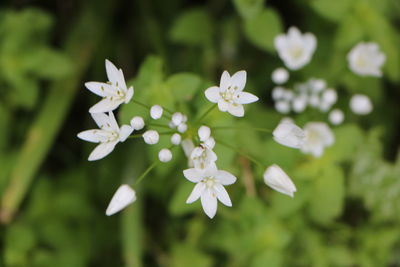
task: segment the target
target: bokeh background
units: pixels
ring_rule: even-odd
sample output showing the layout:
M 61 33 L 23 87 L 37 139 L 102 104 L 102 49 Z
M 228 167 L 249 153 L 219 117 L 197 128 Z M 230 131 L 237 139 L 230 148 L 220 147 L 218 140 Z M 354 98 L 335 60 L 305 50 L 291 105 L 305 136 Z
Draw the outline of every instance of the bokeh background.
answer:
M 400 267 L 400 160 L 398 156 L 400 121 L 400 4 L 399 0 L 217 0 L 213 1 L 155 0 L 118 1 L 114 0 L 1 0 L 0 5 L 0 220 L 0 266 L 76 267 L 83 266 L 204 266 L 333 267 L 337 266 Z M 263 170 L 225 147 L 216 146 L 219 167 L 231 171 L 239 178 L 237 183 L 227 188 L 233 201 L 232 209 L 219 205 L 217 216 L 212 220 L 205 216 L 198 202 L 188 206 L 185 201 L 193 186 L 181 174 L 187 163 L 181 150 L 174 151 L 174 160 L 157 168 L 136 188 L 139 200 L 124 211 L 109 218 L 103 213 L 119 184 L 133 181 L 156 157 L 157 151 L 169 141 L 163 139 L 158 147 L 148 147 L 139 140 L 131 140 L 119 145 L 111 155 L 97 162 L 88 162 L 87 157 L 94 146 L 76 138 L 77 132 L 95 127 L 87 111 L 99 99 L 83 87 L 86 80 L 106 81 L 104 62 L 106 57 L 124 70 L 125 77 L 135 88 L 135 98 L 150 104 L 161 104 L 171 109 L 185 111 L 191 118 L 208 106 L 203 93 L 208 86 L 217 83 L 223 70 L 234 72 L 244 68 L 248 73 L 247 90 L 259 96 L 261 101 L 246 107 L 246 118 L 238 120 L 224 113 L 214 112 L 207 119 L 211 125 L 236 124 L 244 128 L 251 126 L 273 129 L 283 116 L 273 110 L 271 72 L 282 64 L 273 46 L 273 38 L 293 25 L 316 35 L 319 44 L 311 63 L 290 77 L 297 82 L 313 77 L 321 78 L 340 92 L 337 106 L 346 112 L 345 124 L 333 128 L 337 142 L 318 160 L 274 143 L 270 135 L 247 130 L 216 133 L 217 137 L 236 145 L 268 166 L 274 162 L 284 168 L 296 184 L 298 191 L 293 199 L 271 190 L 262 181 Z M 346 59 L 347 52 L 360 41 L 377 41 L 387 58 L 382 79 L 359 77 L 349 71 Z M 348 98 L 355 93 L 362 93 L 371 97 L 375 111 L 364 117 L 350 114 Z M 134 114 L 148 117 L 149 112 L 129 103 L 119 110 L 120 121 L 127 123 Z M 293 117 L 301 125 L 308 121 L 327 121 L 326 114 L 307 111 Z

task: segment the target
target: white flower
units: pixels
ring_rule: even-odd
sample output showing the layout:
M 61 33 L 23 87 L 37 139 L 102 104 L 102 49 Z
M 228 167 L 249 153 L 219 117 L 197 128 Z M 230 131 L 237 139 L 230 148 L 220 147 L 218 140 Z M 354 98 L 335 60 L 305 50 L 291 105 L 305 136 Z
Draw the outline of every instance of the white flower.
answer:
M 329 114 L 329 121 L 334 125 L 338 125 L 342 123 L 344 119 L 344 114 L 342 110 L 338 109 L 333 109 Z
M 160 149 L 158 156 L 160 161 L 163 162 L 169 162 L 172 158 L 172 154 L 171 150 L 165 148 L 161 150 Z
M 382 76 L 381 68 L 384 63 L 386 59 L 385 54 L 380 51 L 378 44 L 370 42 L 370 43 L 361 42 L 354 47 L 352 49 L 347 56 L 348 61 L 350 70 L 359 75 L 364 76 L 374 76 L 378 77 Z
M 292 122 L 287 120 L 282 120 L 275 129 L 272 134 L 275 141 L 282 145 L 287 146 L 293 148 L 300 148 L 303 146 L 305 138 L 305 133 L 300 127 L 296 125 Z
M 118 212 L 123 209 L 127 206 L 132 203 L 136 200 L 136 194 L 135 192 L 129 185 L 123 184 L 118 189 L 113 196 L 107 208 L 106 213 L 107 216 L 110 216 Z
M 159 135 L 157 131 L 153 130 L 148 130 L 143 134 L 144 142 L 151 145 L 158 143 L 159 139 Z
M 350 101 L 350 107 L 353 112 L 354 113 L 360 115 L 366 115 L 370 113 L 372 111 L 373 107 L 373 106 L 370 100 L 367 95 L 355 94 L 357 95 L 353 95 Z
M 179 145 L 181 142 L 181 135 L 177 133 L 174 133 L 171 137 L 171 143 L 174 145 Z
M 132 118 L 130 122 L 131 126 L 134 130 L 140 130 L 144 128 L 145 124 L 143 118 L 139 116 L 136 116 Z
M 214 165 L 210 165 L 207 169 L 199 169 L 193 168 L 184 170 L 183 173 L 186 179 L 196 184 L 193 190 L 185 203 L 192 203 L 200 198 L 203 209 L 207 216 L 211 218 L 215 216 L 217 209 L 217 199 L 222 203 L 227 206 L 231 207 L 232 205 L 231 201 L 227 192 L 223 185 L 230 185 L 236 182 L 236 177 L 231 174 L 227 171 L 219 170 Z
M 88 160 L 91 161 L 98 160 L 106 156 L 113 151 L 115 145 L 119 142 L 124 142 L 134 129 L 130 126 L 124 124 L 120 129 L 117 123 L 113 113 L 109 111 L 108 115 L 104 113 L 91 113 L 92 117 L 100 129 L 87 130 L 79 133 L 77 136 L 81 139 L 87 141 L 95 143 L 101 143 L 90 153 Z
M 234 116 L 240 117 L 244 117 L 244 109 L 242 105 L 252 103 L 258 100 L 258 97 L 252 94 L 247 92 L 242 92 L 245 86 L 246 80 L 246 71 L 238 71 L 231 77 L 227 71 L 224 71 L 221 77 L 220 86 L 215 86 L 208 88 L 205 92 L 206 97 L 209 101 L 214 103 L 218 103 L 218 107 L 220 111 L 229 113 Z
M 300 31 L 295 27 L 290 27 L 287 34 L 281 34 L 275 37 L 274 43 L 280 57 L 288 69 L 295 70 L 299 69 L 308 63 L 311 59 L 316 47 L 316 39 L 314 35 L 310 33 L 306 33 L 302 35 Z
M 161 106 L 157 105 L 153 105 L 150 110 L 150 114 L 151 118 L 154 118 L 152 119 L 157 120 L 161 118 L 163 113 L 163 108 Z
M 211 131 L 209 127 L 207 126 L 201 126 L 198 130 L 198 135 L 201 142 L 203 142 L 207 140 L 210 136 L 211 135 Z
M 294 184 L 287 174 L 278 166 L 278 165 L 274 164 L 269 167 L 268 167 L 264 173 L 264 182 L 269 186 L 275 190 L 283 194 L 285 194 L 291 197 L 295 196 L 294 195 L 294 192 L 296 192 L 296 188 Z
M 105 61 L 107 75 L 109 82 L 105 83 L 99 82 L 89 82 L 85 83 L 86 88 L 92 92 L 104 98 L 99 102 L 90 108 L 89 112 L 94 113 L 99 113 L 112 111 L 116 109 L 120 104 L 124 103 L 128 103 L 131 99 L 134 93 L 133 87 L 127 88 L 122 70 L 117 68 L 108 60 Z
M 278 68 L 274 70 L 271 77 L 273 82 L 276 84 L 282 84 L 287 82 L 289 78 L 289 72 L 284 68 Z
M 302 152 L 307 154 L 311 154 L 315 157 L 319 157 L 323 155 L 324 148 L 333 145 L 334 141 L 334 136 L 331 130 L 327 124 L 322 122 L 311 122 L 304 125 L 305 138 L 304 143 L 300 148 Z

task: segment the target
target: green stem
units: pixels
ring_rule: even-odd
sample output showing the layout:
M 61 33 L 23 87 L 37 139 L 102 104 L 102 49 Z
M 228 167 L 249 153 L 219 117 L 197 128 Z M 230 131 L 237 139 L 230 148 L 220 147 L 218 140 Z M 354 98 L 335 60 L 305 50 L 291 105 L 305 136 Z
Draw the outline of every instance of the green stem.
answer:
M 213 130 L 225 130 L 229 129 L 246 130 L 252 130 L 262 132 L 268 133 L 272 133 L 273 132 L 269 129 L 261 128 L 247 127 L 229 126 L 216 126 L 214 127 L 209 127 Z
M 144 135 L 142 134 L 133 134 L 135 135 L 131 135 L 127 138 L 129 139 L 138 138 L 140 138 Z
M 201 122 L 213 109 L 217 107 L 217 104 L 215 104 L 213 105 L 202 114 L 196 121 L 196 123 Z
M 146 176 L 158 163 L 158 161 L 156 161 L 152 163 L 143 173 L 138 179 L 137 177 L 135 184 L 134 182 L 134 186 L 137 186 Z
M 149 123 L 151 124 L 148 124 L 148 126 L 151 126 L 164 128 L 171 129 L 169 126 L 160 124 L 153 123 Z
M 239 150 L 238 148 L 224 142 L 220 140 L 215 139 L 216 143 L 223 145 L 228 148 L 236 152 L 245 157 L 254 163 L 260 166 L 260 167 L 264 167 L 265 165 L 258 160 L 251 156 Z

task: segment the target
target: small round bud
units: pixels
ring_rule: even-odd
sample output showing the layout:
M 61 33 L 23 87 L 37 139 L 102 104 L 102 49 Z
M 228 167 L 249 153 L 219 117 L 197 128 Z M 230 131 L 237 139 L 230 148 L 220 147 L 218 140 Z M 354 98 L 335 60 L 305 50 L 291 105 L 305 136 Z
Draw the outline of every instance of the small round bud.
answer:
M 329 114 L 329 121 L 334 125 L 338 125 L 342 123 L 344 119 L 344 113 L 339 109 L 333 109 Z
M 277 111 L 281 113 L 286 114 L 290 112 L 290 106 L 289 102 L 285 101 L 279 101 L 275 103 L 275 107 Z
M 179 145 L 181 142 L 181 135 L 177 133 L 176 133 L 172 135 L 171 138 L 171 143 L 175 145 Z
M 136 116 L 132 118 L 130 122 L 131 125 L 134 130 L 139 130 L 143 129 L 145 124 L 143 118 L 139 116 Z
M 177 126 L 181 124 L 183 120 L 183 114 L 179 112 L 175 112 L 172 116 L 172 119 L 171 117 L 173 125 Z
M 153 105 L 155 106 L 152 106 L 150 110 L 150 114 L 151 118 L 154 118 L 152 119 L 156 120 L 161 118 L 163 113 L 163 109 L 162 107 L 158 105 Z
M 321 91 L 325 88 L 326 88 L 326 84 L 325 80 L 319 79 L 312 79 L 309 84 L 312 92 L 317 93 Z
M 157 131 L 153 130 L 147 130 L 143 135 L 143 136 L 145 143 L 152 145 L 158 143 L 159 139 L 159 135 Z
M 366 95 L 357 94 L 353 96 L 350 101 L 350 107 L 352 111 L 356 114 L 361 115 L 366 115 L 370 113 L 372 111 L 373 107 L 373 106 L 370 100 Z
M 165 148 L 161 150 L 160 149 L 158 156 L 160 161 L 163 162 L 169 162 L 172 158 L 172 153 L 169 149 L 165 149 Z
M 275 87 L 272 91 L 272 96 L 273 100 L 278 100 L 283 98 L 284 97 L 285 89 L 283 87 L 277 86 L 279 87 Z
M 289 77 L 289 75 L 288 71 L 284 68 L 278 68 L 274 70 L 272 74 L 272 81 L 276 84 L 282 84 L 288 81 Z
M 293 110 L 297 113 L 303 112 L 305 109 L 307 105 L 307 98 L 305 96 L 301 95 L 299 96 L 298 96 L 293 99 L 292 106 Z
M 322 94 L 322 98 L 323 102 L 325 102 L 331 105 L 335 104 L 337 100 L 337 92 L 333 89 L 326 89 Z
M 198 130 L 198 135 L 201 142 L 203 142 L 207 140 L 210 136 L 211 135 L 211 131 L 209 127 L 205 126 L 201 126 Z
M 320 99 L 318 95 L 311 95 L 309 98 L 309 102 L 310 106 L 315 107 L 313 108 L 317 108 L 319 107 L 321 102 L 320 103 Z
M 178 125 L 177 130 L 181 133 L 182 133 L 186 132 L 187 128 L 187 125 L 184 123 L 182 123 Z

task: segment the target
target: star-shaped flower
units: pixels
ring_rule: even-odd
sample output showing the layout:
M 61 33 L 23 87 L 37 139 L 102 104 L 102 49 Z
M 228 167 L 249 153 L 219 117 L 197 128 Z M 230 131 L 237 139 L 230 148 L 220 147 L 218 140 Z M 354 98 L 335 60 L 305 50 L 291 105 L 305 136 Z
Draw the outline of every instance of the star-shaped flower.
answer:
M 101 82 L 89 82 L 85 83 L 86 88 L 95 94 L 96 94 L 104 98 L 89 109 L 89 113 L 99 113 L 112 111 L 116 109 L 120 104 L 124 103 L 128 103 L 131 99 L 134 93 L 133 87 L 127 88 L 122 70 L 121 69 L 117 69 L 113 63 L 106 59 L 105 63 L 107 75 L 109 82 L 105 83 Z
M 217 209 L 217 199 L 222 203 L 227 206 L 231 207 L 232 205 L 230 198 L 224 186 L 225 185 L 230 185 L 236 182 L 236 177 L 226 171 L 220 170 L 216 168 L 215 164 L 210 164 L 207 168 L 203 169 L 199 169 L 193 168 L 184 170 L 183 173 L 186 179 L 196 184 L 192 192 L 185 203 L 192 203 L 200 198 L 203 209 L 207 216 L 211 218 L 215 216 Z
M 108 115 L 104 113 L 92 113 L 91 115 L 94 120 L 100 129 L 95 129 L 83 131 L 78 134 L 78 138 L 87 141 L 95 143 L 101 143 L 90 153 L 88 160 L 91 161 L 98 160 L 105 157 L 112 152 L 115 146 L 119 142 L 124 142 L 132 132 L 133 130 L 132 126 L 124 125 L 120 128 L 119 127 L 114 116 L 112 112 L 109 112 Z
M 236 72 L 233 76 L 230 76 L 228 72 L 224 71 L 221 77 L 220 82 L 220 86 L 215 86 L 208 88 L 205 92 L 205 96 L 209 101 L 214 103 L 218 103 L 218 107 L 220 111 L 229 113 L 234 116 L 240 117 L 244 117 L 244 109 L 242 105 L 252 103 L 257 101 L 258 97 L 252 94 L 247 92 L 243 92 L 246 82 L 246 71 L 240 71 Z
M 368 43 L 361 42 L 354 47 L 352 49 L 348 54 L 347 59 L 349 64 L 349 68 L 355 73 L 362 76 L 370 76 L 381 77 L 382 73 L 381 68 L 384 63 L 386 59 L 385 54 L 380 51 L 378 44 L 372 42 Z

